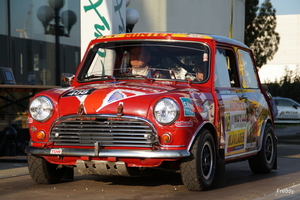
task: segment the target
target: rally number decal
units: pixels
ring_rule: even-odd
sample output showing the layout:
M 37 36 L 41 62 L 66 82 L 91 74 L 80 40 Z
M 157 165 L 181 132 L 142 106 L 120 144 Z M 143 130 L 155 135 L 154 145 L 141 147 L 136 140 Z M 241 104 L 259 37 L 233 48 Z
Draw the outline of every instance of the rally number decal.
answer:
M 88 95 L 92 93 L 95 89 L 86 89 L 82 90 L 74 90 L 67 93 L 62 96 L 64 97 L 79 96 L 84 95 Z

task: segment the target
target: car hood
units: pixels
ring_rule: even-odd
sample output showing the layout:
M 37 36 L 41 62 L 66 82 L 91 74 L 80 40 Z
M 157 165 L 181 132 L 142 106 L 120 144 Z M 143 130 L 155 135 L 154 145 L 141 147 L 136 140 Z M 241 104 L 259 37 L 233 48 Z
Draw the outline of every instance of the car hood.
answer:
M 118 110 L 118 106 L 122 105 L 122 114 L 127 115 L 131 115 L 143 117 L 146 117 L 149 107 L 154 99 L 160 98 L 161 95 L 165 93 L 177 89 L 170 86 L 159 84 L 135 83 L 117 82 L 119 83 L 95 84 L 87 85 L 70 89 L 64 93 L 61 97 L 59 101 L 58 108 L 60 116 L 64 116 L 74 114 L 112 114 L 116 115 Z

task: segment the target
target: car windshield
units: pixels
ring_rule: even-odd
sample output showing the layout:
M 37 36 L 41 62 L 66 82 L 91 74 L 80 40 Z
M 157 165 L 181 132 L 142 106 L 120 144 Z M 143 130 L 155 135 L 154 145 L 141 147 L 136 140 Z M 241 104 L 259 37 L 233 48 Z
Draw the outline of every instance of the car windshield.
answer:
M 296 102 L 290 99 L 275 99 L 275 102 L 277 106 L 287 106 L 291 107 L 295 106 L 299 106 L 300 105 Z
M 101 80 L 114 79 L 166 79 L 186 81 L 189 80 L 200 83 L 204 82 L 208 79 L 210 55 L 209 48 L 207 45 L 200 43 L 174 42 L 127 42 L 122 41 L 122 42 L 97 43 L 89 52 L 84 62 L 83 67 L 78 77 L 78 82 L 87 82 Z

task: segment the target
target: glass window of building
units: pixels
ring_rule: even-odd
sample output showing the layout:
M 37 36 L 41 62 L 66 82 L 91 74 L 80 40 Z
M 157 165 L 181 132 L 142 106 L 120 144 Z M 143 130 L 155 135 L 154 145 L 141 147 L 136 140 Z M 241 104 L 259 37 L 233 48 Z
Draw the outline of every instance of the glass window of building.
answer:
M 27 126 L 27 110 L 30 97 L 36 92 L 26 89 L 19 89 L 23 86 L 32 87 L 32 85 L 48 89 L 54 86 L 61 86 L 61 73 L 75 73 L 80 61 L 80 0 L 0 0 L 0 85 L 0 131 L 8 126 L 12 126 L 18 130 L 26 130 Z M 15 83 L 12 81 L 8 81 L 3 78 L 7 69 L 11 70 L 12 75 L 8 76 L 9 79 L 15 79 Z M 19 90 L 12 90 L 5 84 L 16 84 Z

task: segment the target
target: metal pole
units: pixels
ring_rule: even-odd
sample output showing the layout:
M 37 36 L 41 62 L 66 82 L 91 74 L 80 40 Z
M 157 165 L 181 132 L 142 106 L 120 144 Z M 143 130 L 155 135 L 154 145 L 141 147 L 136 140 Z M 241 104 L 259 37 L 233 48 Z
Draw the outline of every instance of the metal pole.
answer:
M 233 22 L 233 1 L 235 0 L 231 0 L 231 7 L 230 22 L 229 33 L 228 37 L 231 38 L 232 38 L 232 34 Z
M 60 29 L 59 24 L 60 18 L 59 13 L 59 9 L 55 9 L 55 60 L 56 58 L 55 62 L 56 66 L 55 73 L 56 78 L 55 76 L 56 84 L 57 86 L 61 85 L 61 80 L 60 80 L 61 75 L 60 62 Z
M 12 67 L 10 68 L 14 67 L 12 65 L 12 61 L 11 56 L 12 58 L 11 51 L 11 18 L 10 14 L 11 16 L 10 9 L 10 0 L 7 0 L 7 45 L 8 59 L 7 57 L 8 61 L 8 66 L 6 67 Z
M 7 23 L 8 21 L 7 28 L 7 44 L 8 66 L 6 67 L 9 67 L 13 69 L 12 58 L 12 50 L 11 33 L 11 15 L 10 0 L 7 0 L 7 19 L 8 17 Z M 10 125 L 12 121 L 12 115 L 8 115 L 8 124 Z M 12 108 L 10 105 L 7 109 L 8 114 L 9 113 L 12 113 Z M 8 96 L 9 99 L 12 97 Z

